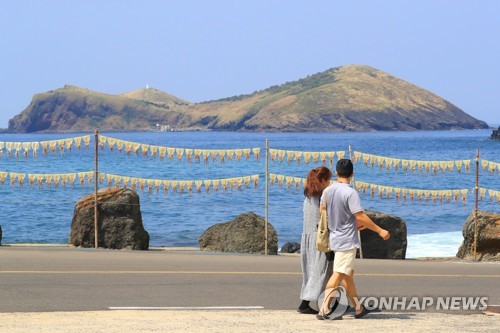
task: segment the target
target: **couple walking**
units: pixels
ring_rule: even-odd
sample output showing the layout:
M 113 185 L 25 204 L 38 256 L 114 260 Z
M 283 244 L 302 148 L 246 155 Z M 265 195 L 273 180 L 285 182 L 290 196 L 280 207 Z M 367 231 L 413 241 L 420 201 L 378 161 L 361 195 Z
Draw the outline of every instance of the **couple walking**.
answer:
M 390 236 L 388 231 L 379 227 L 365 214 L 357 191 L 350 187 L 350 181 L 354 174 L 352 161 L 348 159 L 340 159 L 336 166 L 336 173 L 337 181 L 330 185 L 332 173 L 328 168 L 323 166 L 311 170 L 308 174 L 304 192 L 305 196 L 303 209 L 304 215 L 304 223 L 301 244 L 301 261 L 303 276 L 303 280 L 300 298 L 302 302 L 299 307 L 298 312 L 308 314 L 317 314 L 317 319 L 342 319 L 342 317 L 330 318 L 334 311 L 336 306 L 334 297 L 341 284 L 345 290 L 354 309 L 355 318 L 361 318 L 369 312 L 357 299 L 357 294 L 353 278 L 354 274 L 354 260 L 357 250 L 360 246 L 357 230 L 369 229 L 375 232 L 386 241 Z M 320 210 L 327 210 L 330 247 L 335 254 L 319 252 L 316 248 L 317 225 L 320 218 Z M 325 296 L 318 312 L 310 306 L 310 301 L 317 301 L 324 290 Z

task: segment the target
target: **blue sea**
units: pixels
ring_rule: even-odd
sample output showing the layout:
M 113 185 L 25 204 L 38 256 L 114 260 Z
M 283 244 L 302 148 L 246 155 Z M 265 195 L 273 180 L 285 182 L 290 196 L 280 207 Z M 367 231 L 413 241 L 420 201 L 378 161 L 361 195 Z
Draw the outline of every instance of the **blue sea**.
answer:
M 231 220 L 240 214 L 252 211 L 264 217 L 265 211 L 265 147 L 267 138 L 270 149 L 309 152 L 345 151 L 348 158 L 350 150 L 385 157 L 424 161 L 474 160 L 478 149 L 480 158 L 500 163 L 500 142 L 488 140 L 492 130 L 377 132 L 357 133 L 250 133 L 228 132 L 180 132 L 100 133 L 105 136 L 138 143 L 168 147 L 198 149 L 221 149 L 261 148 L 261 156 L 257 160 L 252 153 L 249 159 L 201 162 L 182 160 L 130 154 L 107 148 L 99 149 L 99 172 L 141 178 L 165 180 L 197 180 L 220 179 L 253 175 L 260 175 L 259 185 L 230 190 L 185 192 L 139 190 L 143 223 L 150 236 L 150 246 L 198 246 L 198 238 L 210 225 Z M 408 238 L 407 257 L 438 256 L 454 256 L 462 241 L 461 227 L 474 208 L 475 162 L 471 163 L 471 171 L 422 172 L 398 170 L 367 166 L 362 161 L 355 164 L 355 180 L 393 187 L 432 190 L 457 189 L 470 189 L 466 202 L 414 201 L 391 198 L 366 195 L 360 197 L 365 208 L 402 217 L 407 222 Z M 33 187 L 25 181 L 24 186 L 13 185 L 7 180 L 0 188 L 0 224 L 3 230 L 2 244 L 29 243 L 67 243 L 75 204 L 81 197 L 93 193 L 93 184 L 80 185 L 78 179 L 74 185 Z M 0 158 L 0 172 L 56 174 L 94 171 L 94 136 L 91 132 L 91 147 L 45 153 L 38 151 L 38 157 L 8 156 L 5 147 Z M 297 187 L 269 185 L 269 221 L 277 230 L 280 246 L 289 241 L 300 241 L 302 229 L 302 186 Z M 322 163 L 270 160 L 269 173 L 305 178 L 308 171 Z M 0 142 L 35 142 L 77 137 L 90 133 L 65 134 L 0 134 Z M 500 172 L 491 173 L 480 168 L 479 173 L 480 187 L 500 191 Z M 500 213 L 500 205 L 487 196 L 479 204 L 479 209 Z M 106 180 L 100 187 L 107 186 Z

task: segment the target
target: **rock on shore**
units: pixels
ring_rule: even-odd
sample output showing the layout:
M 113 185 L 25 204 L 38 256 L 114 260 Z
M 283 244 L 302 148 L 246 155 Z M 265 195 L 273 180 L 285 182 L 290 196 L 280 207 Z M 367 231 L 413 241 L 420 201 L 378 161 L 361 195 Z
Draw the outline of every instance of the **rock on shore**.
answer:
M 105 188 L 98 191 L 98 199 L 99 247 L 115 249 L 148 250 L 149 244 L 149 235 L 144 228 L 140 210 L 139 197 L 136 191 L 126 188 Z M 70 234 L 69 243 L 75 246 L 84 247 L 95 247 L 94 224 L 94 194 L 84 197 L 76 204 Z
M 251 212 L 240 215 L 232 221 L 216 224 L 208 228 L 199 238 L 200 250 L 205 251 L 264 254 L 265 250 L 265 219 L 252 212 Z M 268 222 L 268 254 L 276 255 L 278 247 L 278 239 L 276 231 L 272 225 Z
M 493 130 L 491 137 L 490 137 L 491 139 L 500 141 L 500 125 L 497 130 Z
M 500 214 L 482 211 L 478 211 L 477 230 L 477 243 L 476 247 L 477 257 L 478 261 L 500 261 Z M 463 226 L 462 234 L 463 233 L 464 240 L 458 251 L 457 256 L 458 258 L 470 260 L 474 260 L 474 233 L 475 229 L 474 224 L 474 212 L 467 219 Z
M 405 221 L 399 217 L 374 211 L 366 210 L 366 214 L 380 227 L 389 231 L 391 235 L 389 240 L 385 241 L 379 237 L 376 233 L 369 230 L 365 230 L 361 231 L 361 243 L 363 254 L 363 258 L 386 259 L 405 259 L 407 244 L 407 230 Z

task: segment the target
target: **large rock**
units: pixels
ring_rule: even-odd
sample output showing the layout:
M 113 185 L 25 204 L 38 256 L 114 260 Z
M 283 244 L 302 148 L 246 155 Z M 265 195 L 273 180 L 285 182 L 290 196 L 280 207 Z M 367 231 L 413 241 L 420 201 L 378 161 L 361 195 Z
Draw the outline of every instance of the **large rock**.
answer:
M 477 259 L 483 261 L 500 261 L 500 214 L 482 211 L 478 211 L 477 230 L 477 245 L 476 247 Z M 462 244 L 459 249 L 457 255 L 458 258 L 470 260 L 474 260 L 474 212 L 467 219 L 463 226 L 463 230 L 462 231 L 464 239 Z
M 208 228 L 199 238 L 200 249 L 205 251 L 248 253 L 255 253 L 264 254 L 265 250 L 265 220 L 261 217 L 252 212 L 240 215 L 232 221 L 216 224 Z M 268 254 L 277 254 L 278 245 L 278 238 L 274 227 L 268 222 Z
M 385 241 L 376 233 L 366 229 L 360 232 L 363 258 L 388 259 L 405 259 L 407 244 L 407 230 L 405 221 L 401 218 L 394 216 L 374 211 L 366 210 L 365 213 L 380 227 L 389 231 L 391 236 L 389 240 Z
M 499 128 L 497 130 L 493 130 L 491 137 L 491 139 L 498 140 L 500 141 L 500 125 Z
M 296 242 L 286 242 L 282 247 L 280 252 L 283 253 L 300 253 L 301 245 L 300 243 Z
M 148 250 L 149 244 L 149 235 L 143 226 L 140 208 L 139 197 L 136 191 L 126 188 L 105 188 L 98 191 L 98 216 L 99 234 L 98 245 L 103 248 L 116 249 Z M 69 243 L 75 246 L 84 247 L 95 247 L 94 224 L 94 194 L 83 197 L 78 202 L 75 207 L 71 228 Z

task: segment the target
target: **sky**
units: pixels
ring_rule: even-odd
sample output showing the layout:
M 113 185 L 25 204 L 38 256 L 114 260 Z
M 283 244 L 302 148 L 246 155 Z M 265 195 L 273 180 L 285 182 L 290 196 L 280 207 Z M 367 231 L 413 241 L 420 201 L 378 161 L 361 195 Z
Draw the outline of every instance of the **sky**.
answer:
M 0 0 L 0 128 L 6 128 L 10 119 L 24 110 L 30 103 L 34 94 L 55 90 L 69 84 L 109 94 L 117 94 L 147 87 L 153 87 L 191 102 L 199 102 L 250 93 L 336 67 L 351 64 L 366 64 L 424 88 L 451 102 L 469 114 L 490 124 L 500 124 L 500 1 L 494 0 L 407 0 L 316 0 L 312 1 L 256 0 L 239 1 L 229 0 Z

